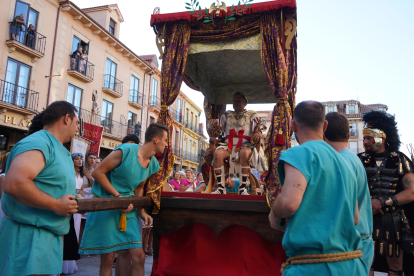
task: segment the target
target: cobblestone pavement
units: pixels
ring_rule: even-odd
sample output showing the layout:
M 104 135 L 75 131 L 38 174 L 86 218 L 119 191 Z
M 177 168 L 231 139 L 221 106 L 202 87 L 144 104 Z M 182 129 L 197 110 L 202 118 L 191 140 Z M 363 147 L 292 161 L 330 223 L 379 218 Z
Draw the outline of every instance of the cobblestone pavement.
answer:
M 92 257 L 88 258 L 85 256 L 81 255 L 81 259 L 78 262 L 78 268 L 79 270 L 75 273 L 71 275 L 76 276 L 99 276 L 99 270 L 100 260 L 99 255 L 96 255 Z M 146 257 L 145 266 L 145 276 L 150 276 L 152 267 L 153 260 L 153 256 L 148 256 Z M 388 274 L 379 272 L 375 272 L 375 276 L 385 276 Z M 115 269 L 112 270 L 112 275 L 115 275 Z
M 78 271 L 71 275 L 76 276 L 99 276 L 99 271 L 100 259 L 99 255 L 94 255 L 93 257 L 87 258 L 86 256 L 82 255 L 81 254 L 81 258 L 78 262 Z M 148 256 L 146 257 L 145 266 L 145 276 L 150 276 L 152 267 L 153 260 L 153 256 Z M 112 275 L 115 275 L 115 269 L 112 270 Z

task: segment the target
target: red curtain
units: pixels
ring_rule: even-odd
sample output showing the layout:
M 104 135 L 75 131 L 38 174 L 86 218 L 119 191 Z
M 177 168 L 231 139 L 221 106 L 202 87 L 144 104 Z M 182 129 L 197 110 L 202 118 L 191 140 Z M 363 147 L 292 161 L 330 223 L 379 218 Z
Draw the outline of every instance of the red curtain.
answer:
M 207 225 L 200 223 L 191 223 L 173 233 L 160 236 L 160 244 L 159 259 L 154 261 L 151 276 L 191 276 L 195 275 L 202 276 L 246 276 L 250 275 L 271 276 L 281 275 L 280 270 L 281 265 L 285 260 L 285 253 L 281 243 L 275 243 L 264 239 L 255 232 L 246 226 L 236 225 L 229 226 L 224 229 L 217 238 L 213 230 Z

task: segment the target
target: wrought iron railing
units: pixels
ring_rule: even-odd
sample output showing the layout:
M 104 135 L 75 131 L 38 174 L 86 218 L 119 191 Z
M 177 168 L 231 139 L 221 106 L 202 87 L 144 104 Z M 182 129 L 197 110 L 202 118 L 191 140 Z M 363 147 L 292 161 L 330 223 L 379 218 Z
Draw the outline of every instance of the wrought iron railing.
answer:
M 178 111 L 172 108 L 169 108 L 169 112 L 172 118 L 181 123 L 183 123 L 183 116 L 181 112 L 182 111 Z
M 197 133 L 199 132 L 196 126 L 196 125 L 189 121 L 185 121 L 184 125 L 185 125 L 186 128 L 188 128 Z
M 10 31 L 10 39 L 8 40 L 14 40 L 34 50 L 35 50 L 43 55 L 45 54 L 46 42 L 46 37 L 36 31 L 30 30 L 26 26 L 22 25 L 20 29 L 14 26 L 12 22 L 9 22 Z M 20 33 L 17 36 L 16 33 Z M 14 39 L 13 37 L 14 34 Z
M 194 153 L 192 153 L 187 151 L 183 151 L 183 159 L 195 162 L 199 161 L 198 160 L 198 158 L 196 154 Z
M 174 155 L 178 157 L 182 157 L 182 152 L 181 148 L 174 146 L 172 146 L 172 148 Z
M 93 80 L 94 76 L 94 70 L 95 66 L 91 63 L 88 60 L 77 57 L 78 58 L 72 58 L 70 55 L 70 66 L 69 70 L 74 70 L 80 73 Z
M 351 137 L 357 137 L 358 136 L 357 131 L 357 129 L 350 128 L 349 131 Z
M 119 122 L 117 122 L 111 119 L 112 118 L 107 118 L 102 116 L 101 117 L 100 125 L 103 127 L 103 131 L 107 133 L 111 134 L 120 138 L 123 138 L 127 133 L 128 126 Z
M 38 112 L 37 111 L 39 100 L 39 92 L 34 91 L 14 84 L 0 79 L 0 102 L 17 106 L 21 108 L 29 110 L 34 112 Z
M 113 76 L 109 74 L 105 74 L 104 77 L 104 87 L 102 88 L 110 89 L 114 91 L 122 96 L 123 92 L 123 82 L 119 80 Z
M 78 108 L 77 106 L 79 119 L 82 119 L 84 122 L 96 125 L 100 125 L 101 118 L 102 117 L 95 113 L 91 114 L 93 113 L 89 110 L 86 110 L 79 107 Z
M 149 104 L 150 106 L 154 106 L 160 109 L 161 107 L 161 100 L 157 97 L 155 95 L 151 95 L 149 98 Z
M 129 102 L 133 102 L 138 104 L 142 106 L 144 106 L 144 96 L 143 94 L 138 92 L 138 90 L 132 89 L 131 88 L 130 93 Z

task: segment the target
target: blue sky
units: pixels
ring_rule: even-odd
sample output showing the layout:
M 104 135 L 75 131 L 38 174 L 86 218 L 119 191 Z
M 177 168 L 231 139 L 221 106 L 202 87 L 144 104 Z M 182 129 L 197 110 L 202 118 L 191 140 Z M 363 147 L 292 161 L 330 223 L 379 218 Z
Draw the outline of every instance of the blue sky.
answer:
M 403 143 L 414 143 L 413 112 L 414 89 L 412 82 L 414 75 L 414 7 L 413 0 L 358 0 L 339 1 L 317 0 L 297 0 L 298 24 L 297 28 L 298 38 L 298 83 L 297 102 L 304 100 L 315 100 L 320 101 L 357 99 L 364 104 L 382 103 L 388 105 L 390 114 L 395 114 Z M 155 7 L 161 7 L 161 13 L 166 13 L 184 11 L 187 0 L 155 0 L 151 1 L 103 0 L 75 0 L 74 3 L 82 8 L 117 3 L 125 20 L 121 26 L 120 39 L 132 50 L 140 55 L 158 53 L 155 43 L 155 36 L 150 24 L 150 17 Z M 191 90 L 183 84 L 182 90 L 201 107 L 204 98 L 201 93 Z M 249 109 L 262 110 L 271 110 L 274 105 L 251 105 Z M 214 0 L 200 0 L 201 7 L 209 7 Z M 224 0 L 227 5 L 237 4 L 237 0 Z M 407 153 L 405 145 L 400 149 Z M 265 1 L 253 1 L 256 3 Z

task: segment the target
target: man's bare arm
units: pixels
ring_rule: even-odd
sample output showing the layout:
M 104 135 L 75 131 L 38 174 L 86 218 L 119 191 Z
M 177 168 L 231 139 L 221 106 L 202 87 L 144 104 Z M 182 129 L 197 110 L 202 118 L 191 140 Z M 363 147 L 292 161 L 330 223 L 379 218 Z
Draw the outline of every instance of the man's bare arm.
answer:
M 140 218 L 145 222 L 144 227 L 148 227 L 152 226 L 153 221 L 151 216 L 148 215 L 143 207 L 137 207 L 137 211 Z M 135 196 L 137 197 L 141 197 L 144 195 L 144 191 L 146 180 L 142 182 L 138 185 L 138 186 L 134 191 Z
M 401 192 L 395 195 L 398 201 L 399 205 L 401 205 L 414 201 L 414 173 L 410 172 L 410 173 L 405 174 L 402 180 L 404 186 L 404 190 Z
M 356 204 L 356 209 L 354 219 L 354 223 L 356 226 L 359 222 L 359 209 L 358 200 Z
M 45 161 L 42 152 L 35 150 L 31 150 L 17 155 L 13 160 L 8 170 L 5 181 L 4 188 L 4 192 L 9 195 L 15 200 L 25 205 L 41 209 L 51 210 L 60 215 L 65 216 L 69 216 L 69 213 L 73 213 L 77 212 L 77 204 L 72 195 L 66 195 L 58 199 L 55 198 L 40 190 L 32 180 L 42 171 L 45 166 Z
M 284 164 L 285 172 L 285 180 L 281 192 L 277 197 L 272 207 L 273 212 L 276 217 L 282 218 L 286 218 L 292 216 L 296 212 L 300 205 L 307 187 L 307 183 L 306 179 L 302 173 L 294 167 L 289 164 L 285 162 Z
M 122 161 L 122 150 L 116 150 L 109 154 L 101 163 L 92 173 L 92 177 L 101 185 L 103 189 L 114 196 L 118 196 L 119 192 L 115 189 L 108 179 L 106 175 L 108 172 L 114 169 L 120 165 Z

